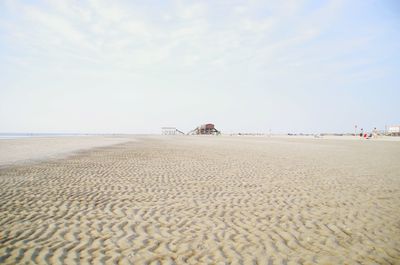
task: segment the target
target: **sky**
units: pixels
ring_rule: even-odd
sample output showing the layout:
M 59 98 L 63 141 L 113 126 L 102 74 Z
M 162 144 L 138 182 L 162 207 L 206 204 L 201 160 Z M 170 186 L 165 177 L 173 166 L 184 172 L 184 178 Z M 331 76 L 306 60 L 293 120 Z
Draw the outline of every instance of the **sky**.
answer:
M 354 132 L 355 125 L 366 130 L 381 129 L 390 124 L 400 124 L 400 0 L 307 1 L 299 0 L 278 1 L 272 0 L 256 1 L 217 0 L 211 1 L 130 1 L 72 0 L 68 1 L 2 0 L 0 4 L 0 132 L 67 133 L 160 133 L 161 126 L 173 126 L 187 132 L 203 123 L 212 123 L 223 132 L 322 133 L 327 132 Z

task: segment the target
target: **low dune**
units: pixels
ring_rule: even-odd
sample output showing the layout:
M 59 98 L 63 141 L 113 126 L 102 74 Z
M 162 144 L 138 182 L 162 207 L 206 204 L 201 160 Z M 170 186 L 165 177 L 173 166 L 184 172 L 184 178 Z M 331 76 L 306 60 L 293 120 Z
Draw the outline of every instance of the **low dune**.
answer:
M 26 164 L 14 164 L 0 169 L 0 263 L 9 264 L 400 264 L 400 142 L 356 140 L 312 139 L 266 137 L 182 136 L 178 137 L 142 137 L 135 141 L 128 141 L 78 152 L 65 157 Z

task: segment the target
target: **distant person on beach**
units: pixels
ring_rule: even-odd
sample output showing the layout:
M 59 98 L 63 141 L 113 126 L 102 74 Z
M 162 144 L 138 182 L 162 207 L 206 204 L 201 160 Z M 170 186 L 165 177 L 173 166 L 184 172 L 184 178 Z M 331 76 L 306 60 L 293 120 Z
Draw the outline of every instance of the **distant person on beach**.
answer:
M 360 132 L 359 136 L 360 134 L 360 137 L 363 137 L 364 133 L 363 132 L 363 128 L 361 128 Z
M 372 134 L 373 139 L 374 138 L 377 138 L 378 136 L 378 131 L 376 127 L 375 126 Z

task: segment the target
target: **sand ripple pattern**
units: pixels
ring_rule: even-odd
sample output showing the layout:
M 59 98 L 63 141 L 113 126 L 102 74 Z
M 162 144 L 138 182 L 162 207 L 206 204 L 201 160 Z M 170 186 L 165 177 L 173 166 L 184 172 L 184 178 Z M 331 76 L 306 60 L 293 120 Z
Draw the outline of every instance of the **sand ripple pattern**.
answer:
M 221 137 L 144 138 L 139 141 L 85 151 L 66 159 L 0 169 L 0 263 L 13 264 L 269 264 L 400 264 L 400 144 L 388 142 L 368 142 Z

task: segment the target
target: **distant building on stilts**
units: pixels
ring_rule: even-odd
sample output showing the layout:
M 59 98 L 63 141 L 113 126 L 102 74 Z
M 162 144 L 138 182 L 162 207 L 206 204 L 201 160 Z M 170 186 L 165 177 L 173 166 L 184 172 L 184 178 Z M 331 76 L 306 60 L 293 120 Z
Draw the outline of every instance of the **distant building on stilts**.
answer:
M 219 132 L 215 127 L 214 124 L 208 123 L 210 124 L 204 124 L 199 126 L 188 133 L 188 134 L 193 135 L 218 135 L 220 134 L 220 130 Z

